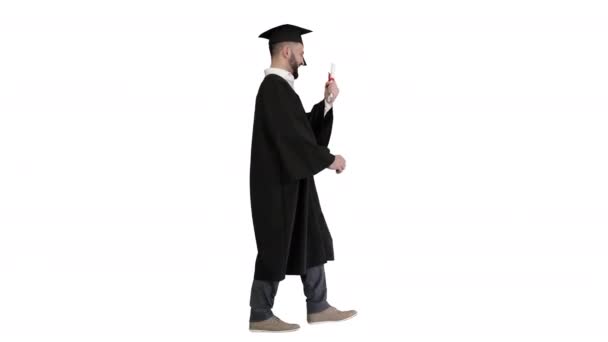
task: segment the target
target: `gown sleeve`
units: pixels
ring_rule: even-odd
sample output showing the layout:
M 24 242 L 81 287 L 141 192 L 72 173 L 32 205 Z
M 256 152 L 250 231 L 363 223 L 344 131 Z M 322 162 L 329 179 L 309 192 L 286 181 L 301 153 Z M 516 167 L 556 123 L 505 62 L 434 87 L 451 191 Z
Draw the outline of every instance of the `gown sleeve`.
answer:
M 331 134 L 333 123 L 333 107 L 325 114 L 325 105 L 324 100 L 320 100 L 322 101 L 313 106 L 311 112 L 307 113 L 307 117 L 311 125 L 317 141 L 319 145 L 328 146 Z
M 288 86 L 277 82 L 270 81 L 263 86 L 261 103 L 265 113 L 271 139 L 278 150 L 282 173 L 286 181 L 291 182 L 314 175 L 326 168 L 334 161 L 335 157 L 326 146 L 319 144 L 304 111 L 299 113 L 297 103 L 289 102 L 290 95 Z

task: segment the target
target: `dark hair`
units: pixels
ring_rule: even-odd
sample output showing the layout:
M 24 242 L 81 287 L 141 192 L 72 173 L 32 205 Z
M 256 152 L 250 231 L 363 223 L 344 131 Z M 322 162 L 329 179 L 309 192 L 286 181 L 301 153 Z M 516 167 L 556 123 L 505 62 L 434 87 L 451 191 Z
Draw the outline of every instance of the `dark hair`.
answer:
M 275 43 L 269 43 L 269 49 L 271 57 L 275 56 L 275 54 L 277 54 L 287 42 L 279 42 Z

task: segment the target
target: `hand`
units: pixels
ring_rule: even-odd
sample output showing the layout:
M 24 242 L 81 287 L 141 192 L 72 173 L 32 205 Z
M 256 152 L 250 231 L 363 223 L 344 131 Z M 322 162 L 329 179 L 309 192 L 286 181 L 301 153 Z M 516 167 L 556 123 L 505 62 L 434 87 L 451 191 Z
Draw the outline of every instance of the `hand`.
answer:
M 346 165 L 346 162 L 344 158 L 340 155 L 336 155 L 334 161 L 328 168 L 332 170 L 335 170 L 338 174 L 345 170 Z
M 327 81 L 325 85 L 325 92 L 324 96 L 325 100 L 326 101 L 330 104 L 333 104 L 339 93 L 339 89 L 337 86 L 336 81 L 332 79 L 332 80 Z

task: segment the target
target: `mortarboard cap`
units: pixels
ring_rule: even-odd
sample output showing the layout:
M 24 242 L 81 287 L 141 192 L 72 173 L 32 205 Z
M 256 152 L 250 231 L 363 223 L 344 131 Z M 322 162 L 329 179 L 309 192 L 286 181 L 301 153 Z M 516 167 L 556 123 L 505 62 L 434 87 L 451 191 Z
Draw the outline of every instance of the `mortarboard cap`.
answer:
M 270 29 L 259 35 L 259 37 L 268 39 L 270 44 L 287 41 L 296 42 L 302 43 L 301 35 L 312 32 L 311 30 L 306 29 L 293 25 L 288 24 L 284 24 Z
M 301 36 L 312 31 L 310 30 L 293 25 L 288 24 L 284 24 L 270 29 L 260 34 L 259 38 L 264 38 L 269 40 L 269 45 L 285 41 L 303 43 Z M 304 60 L 304 66 L 306 63 Z

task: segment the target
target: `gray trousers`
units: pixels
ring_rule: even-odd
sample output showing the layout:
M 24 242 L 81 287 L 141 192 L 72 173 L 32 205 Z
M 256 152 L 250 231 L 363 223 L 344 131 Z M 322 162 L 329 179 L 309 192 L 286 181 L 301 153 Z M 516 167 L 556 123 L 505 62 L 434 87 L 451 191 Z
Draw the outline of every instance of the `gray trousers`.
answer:
M 306 297 L 307 309 L 308 314 L 314 313 L 322 311 L 330 306 L 327 300 L 327 290 L 324 266 L 320 265 L 311 268 L 307 270 L 306 274 L 301 275 L 304 293 Z M 251 289 L 250 305 L 251 309 L 250 318 L 250 322 L 261 321 L 273 317 L 272 308 L 274 304 L 274 299 L 278 289 L 279 281 L 270 281 L 254 280 Z

